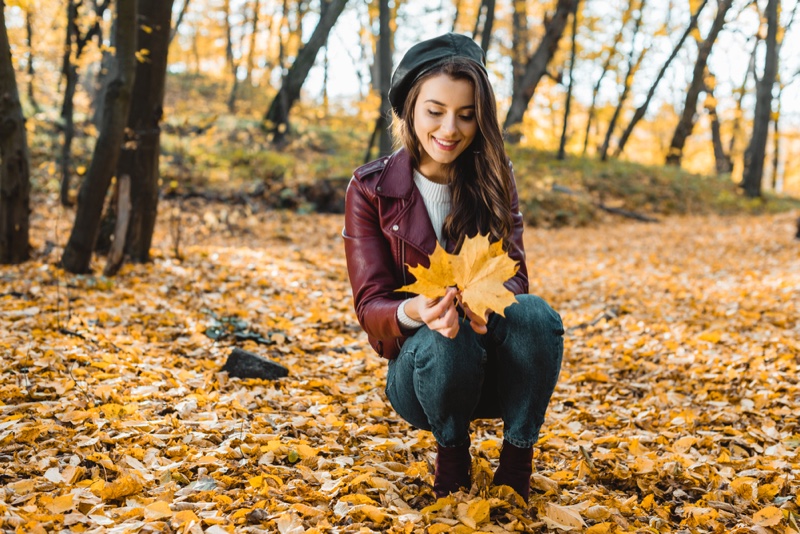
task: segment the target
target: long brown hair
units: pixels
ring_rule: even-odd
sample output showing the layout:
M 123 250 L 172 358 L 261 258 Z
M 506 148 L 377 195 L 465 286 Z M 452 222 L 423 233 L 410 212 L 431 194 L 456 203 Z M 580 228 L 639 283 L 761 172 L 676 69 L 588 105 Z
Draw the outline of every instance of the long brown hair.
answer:
M 488 233 L 493 241 L 503 239 L 505 250 L 509 245 L 509 239 L 513 232 L 513 216 L 511 209 L 512 176 L 497 115 L 495 95 L 485 71 L 473 61 L 459 57 L 453 57 L 432 68 L 415 81 L 406 98 L 402 117 L 394 117 L 396 137 L 410 154 L 417 168 L 421 161 L 420 142 L 414 130 L 414 109 L 422 83 L 429 78 L 443 74 L 455 80 L 466 80 L 472 84 L 475 96 L 475 114 L 478 126 L 478 130 L 472 143 L 447 169 L 449 186 L 452 194 L 452 211 L 444 222 L 443 235 L 448 241 L 455 242 L 458 250 L 465 237 Z

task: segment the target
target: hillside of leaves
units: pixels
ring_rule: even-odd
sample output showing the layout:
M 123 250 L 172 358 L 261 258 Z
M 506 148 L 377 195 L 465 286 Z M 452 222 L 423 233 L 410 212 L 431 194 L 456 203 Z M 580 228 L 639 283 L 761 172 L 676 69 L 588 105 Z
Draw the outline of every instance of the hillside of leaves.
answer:
M 655 225 L 622 220 L 596 228 L 528 229 L 525 236 L 533 290 L 561 312 L 567 330 L 563 370 L 534 456 L 535 470 L 529 507 L 489 485 L 502 437 L 497 421 L 478 421 L 473 430 L 473 484 L 469 491 L 436 501 L 431 491 L 434 442 L 428 432 L 414 430 L 396 416 L 383 396 L 386 365 L 371 351 L 353 316 L 342 248 L 340 216 L 252 210 L 246 207 L 192 202 L 162 204 L 152 265 L 126 265 L 116 278 L 69 275 L 55 267 L 74 215 L 38 197 L 33 214 L 33 262 L 0 268 L 0 529 L 4 532 L 282 532 L 590 532 L 717 532 L 800 533 L 800 261 L 800 243 L 792 237 L 798 212 L 757 217 L 670 217 Z M 290 376 L 273 382 L 234 379 L 219 371 L 234 346 L 255 352 L 289 367 Z

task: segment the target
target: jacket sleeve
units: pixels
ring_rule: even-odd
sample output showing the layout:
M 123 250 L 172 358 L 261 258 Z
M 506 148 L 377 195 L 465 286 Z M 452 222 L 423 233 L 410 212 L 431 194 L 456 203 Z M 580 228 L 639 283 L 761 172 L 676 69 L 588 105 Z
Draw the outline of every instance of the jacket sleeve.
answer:
M 343 234 L 347 267 L 353 295 L 356 313 L 360 324 L 368 335 L 379 340 L 387 340 L 403 336 L 397 318 L 397 310 L 403 298 L 402 293 L 393 293 L 398 286 L 393 270 L 394 264 L 391 246 L 380 226 L 377 202 L 364 191 L 354 177 L 348 187 L 346 195 L 345 224 Z
M 523 239 L 523 229 L 524 223 L 522 214 L 519 207 L 519 199 L 512 167 L 511 172 L 512 179 L 511 188 L 511 207 L 513 218 L 514 226 L 512 235 L 510 239 L 510 246 L 508 252 L 511 258 L 519 263 L 519 269 L 515 276 L 513 277 L 503 285 L 515 294 L 527 294 L 529 290 L 528 274 Z

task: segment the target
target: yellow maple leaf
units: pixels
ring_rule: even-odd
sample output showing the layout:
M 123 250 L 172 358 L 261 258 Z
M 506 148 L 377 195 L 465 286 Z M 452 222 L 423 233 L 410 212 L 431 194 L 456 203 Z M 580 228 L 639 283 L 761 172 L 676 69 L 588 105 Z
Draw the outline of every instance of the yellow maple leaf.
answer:
M 448 287 L 455 286 L 461 291 L 462 300 L 476 315 L 483 317 L 489 309 L 503 316 L 505 308 L 517 301 L 515 295 L 502 284 L 515 275 L 519 267 L 503 250 L 501 241 L 490 243 L 488 236 L 478 235 L 473 238 L 466 238 L 458 255 L 448 254 L 438 243 L 430 258 L 430 266 L 426 268 L 421 266 L 409 267 L 409 271 L 415 276 L 416 281 L 397 290 L 420 294 L 432 299 L 442 297 L 446 292 Z
M 430 256 L 430 266 L 426 268 L 421 265 L 413 267 L 409 266 L 409 272 L 417 279 L 414 283 L 401 287 L 397 291 L 406 291 L 426 296 L 431 299 L 439 298 L 445 295 L 448 287 L 455 285 L 451 264 L 448 258 L 450 255 L 437 243 L 434 251 Z
M 458 255 L 449 257 L 456 285 L 461 291 L 463 300 L 478 317 L 483 317 L 488 309 L 503 316 L 506 307 L 516 302 L 515 295 L 502 284 L 517 273 L 519 266 L 502 250 L 502 240 L 491 244 L 487 236 L 477 236 L 473 238 L 466 238 Z

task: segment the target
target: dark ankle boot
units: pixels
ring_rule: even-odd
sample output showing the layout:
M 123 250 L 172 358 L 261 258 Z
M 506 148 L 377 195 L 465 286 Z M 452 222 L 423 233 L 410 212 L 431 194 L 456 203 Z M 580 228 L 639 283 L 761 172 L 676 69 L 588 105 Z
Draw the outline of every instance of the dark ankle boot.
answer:
M 504 440 L 499 461 L 499 466 L 494 476 L 493 485 L 498 486 L 505 485 L 509 486 L 517 492 L 524 500 L 527 504 L 529 498 L 530 488 L 530 479 L 532 472 L 532 465 L 533 447 L 520 448 L 513 445 Z
M 470 473 L 471 465 L 471 459 L 469 449 L 469 444 L 463 446 L 449 447 L 444 447 L 437 444 L 437 455 L 435 465 L 435 478 L 433 490 L 437 498 L 445 497 L 449 494 L 457 491 L 462 487 L 469 488 L 471 485 Z

